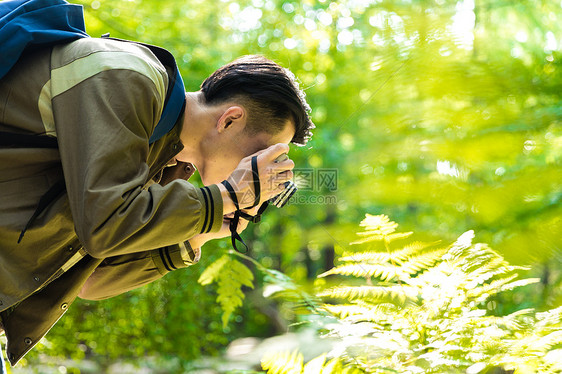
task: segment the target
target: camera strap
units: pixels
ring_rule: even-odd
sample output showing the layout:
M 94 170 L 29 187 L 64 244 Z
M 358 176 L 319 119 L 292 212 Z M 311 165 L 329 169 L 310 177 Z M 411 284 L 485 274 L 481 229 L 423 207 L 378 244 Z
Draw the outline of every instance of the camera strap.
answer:
M 229 223 L 229 227 L 231 234 L 231 239 L 233 248 L 240 253 L 247 253 L 249 249 L 247 245 L 237 231 L 237 228 L 240 218 L 242 218 L 254 223 L 260 222 L 262 213 L 265 211 L 269 204 L 268 200 L 262 204 L 258 210 L 257 214 L 254 216 L 248 214 L 242 211 L 239 205 L 238 199 L 234 189 L 230 183 L 226 180 L 221 182 L 227 190 L 235 206 L 236 210 L 233 218 L 225 218 L 230 221 Z M 257 163 L 257 156 L 253 156 L 251 161 L 254 189 L 254 203 L 250 206 L 242 209 L 250 209 L 255 207 L 259 204 L 261 191 L 260 184 L 259 173 Z M 236 241 L 241 242 L 245 248 L 244 252 L 241 251 L 237 248 Z

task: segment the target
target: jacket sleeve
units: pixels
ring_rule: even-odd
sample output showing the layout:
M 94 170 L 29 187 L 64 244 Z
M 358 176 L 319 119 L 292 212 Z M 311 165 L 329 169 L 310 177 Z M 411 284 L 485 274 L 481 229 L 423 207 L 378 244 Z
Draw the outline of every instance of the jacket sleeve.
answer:
M 148 140 L 160 116 L 168 83 L 165 69 L 147 48 L 126 43 L 111 41 L 126 46 L 116 51 L 112 44 L 101 51 L 93 49 L 87 44 L 95 42 L 84 38 L 52 53 L 51 102 L 68 197 L 77 235 L 87 252 L 95 258 L 111 257 L 176 245 L 200 233 L 218 231 L 222 223 L 222 201 L 219 188 L 215 185 L 197 188 L 184 180 L 176 180 L 164 186 L 156 184 L 144 189 L 150 178 L 148 160 L 150 148 Z M 174 144 L 176 150 L 182 145 Z
M 186 242 L 149 251 L 106 258 L 88 279 L 82 288 L 79 297 L 90 300 L 99 300 L 113 297 L 152 282 L 162 277 L 170 271 L 189 266 L 199 262 L 200 252 L 192 249 L 187 240 Z

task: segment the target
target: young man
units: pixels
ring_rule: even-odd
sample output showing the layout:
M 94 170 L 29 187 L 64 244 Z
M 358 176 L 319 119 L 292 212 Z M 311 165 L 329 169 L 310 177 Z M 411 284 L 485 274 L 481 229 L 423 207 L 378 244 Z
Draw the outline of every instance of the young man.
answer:
M 156 280 L 173 270 L 198 262 L 200 247 L 208 240 L 230 236 L 227 218 L 237 209 L 221 181 L 226 180 L 233 186 L 242 209 L 253 204 L 242 204 L 243 197 L 255 192 L 250 156 L 257 155 L 261 203 L 281 192 L 285 181 L 291 179 L 294 164 L 290 159 L 274 164 L 276 158 L 289 150 L 288 143 L 304 144 L 311 135 L 312 123 L 308 115 L 310 109 L 291 73 L 263 57 L 247 56 L 220 68 L 202 83 L 200 92 L 186 92 L 186 109 L 173 129 L 151 145 L 149 139 L 161 114 L 168 86 L 168 70 L 148 48 L 137 44 L 107 39 L 84 38 L 67 44 L 27 52 L 0 82 L 0 131 L 56 137 L 59 148 L 0 147 L 0 320 L 8 340 L 6 352 L 12 366 L 39 341 L 64 313 L 77 296 L 93 300 L 111 297 Z M 186 181 L 197 167 L 205 187 L 197 188 Z M 64 179 L 65 192 L 58 196 L 45 196 L 54 184 Z M 237 232 L 244 230 L 248 221 L 241 220 Z

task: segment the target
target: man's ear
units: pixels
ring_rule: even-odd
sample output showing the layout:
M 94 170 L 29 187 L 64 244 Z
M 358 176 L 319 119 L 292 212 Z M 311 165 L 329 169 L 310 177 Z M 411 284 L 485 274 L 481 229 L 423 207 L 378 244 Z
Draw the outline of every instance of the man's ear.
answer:
M 239 106 L 229 106 L 224 112 L 218 120 L 216 125 L 217 127 L 217 132 L 221 133 L 228 129 L 234 129 L 241 130 L 245 127 L 246 123 L 246 113 L 243 107 Z

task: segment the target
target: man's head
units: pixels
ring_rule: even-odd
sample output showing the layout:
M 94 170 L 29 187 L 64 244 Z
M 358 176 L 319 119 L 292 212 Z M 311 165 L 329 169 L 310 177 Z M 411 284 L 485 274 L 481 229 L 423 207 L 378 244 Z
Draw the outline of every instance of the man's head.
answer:
M 188 101 L 188 107 L 186 113 L 187 127 L 192 123 L 197 123 L 198 128 L 189 130 L 194 135 L 193 130 L 199 135 L 198 153 L 193 158 L 205 184 L 217 183 L 227 178 L 242 158 L 276 143 L 292 143 L 303 146 L 312 135 L 311 130 L 314 126 L 309 116 L 310 108 L 292 73 L 273 62 L 261 56 L 244 56 L 222 67 L 216 71 L 202 83 L 200 92 L 196 94 L 197 100 Z
M 312 135 L 311 130 L 314 126 L 309 117 L 310 108 L 305 99 L 304 93 L 299 87 L 294 75 L 288 70 L 262 56 L 250 55 L 238 59 L 222 67 L 216 71 L 201 84 L 201 90 L 208 105 L 215 105 L 227 102 L 236 102 L 244 106 L 247 111 L 247 117 L 246 131 L 250 134 L 256 134 L 262 132 L 275 135 L 284 130 L 287 120 L 291 121 L 296 131 L 290 142 L 300 145 L 304 145 Z

